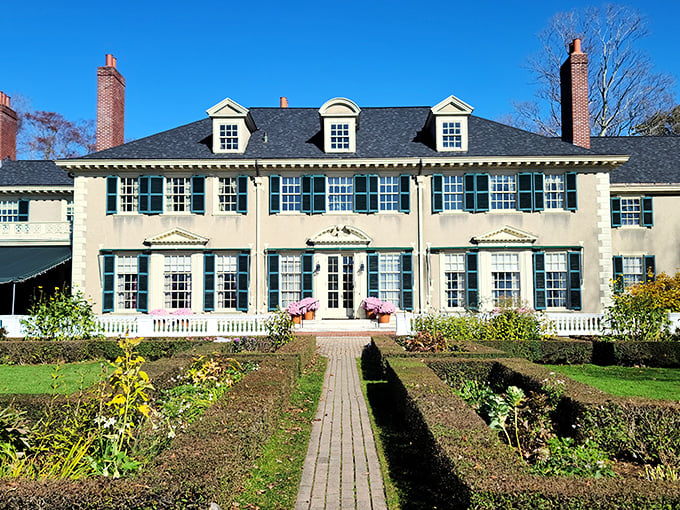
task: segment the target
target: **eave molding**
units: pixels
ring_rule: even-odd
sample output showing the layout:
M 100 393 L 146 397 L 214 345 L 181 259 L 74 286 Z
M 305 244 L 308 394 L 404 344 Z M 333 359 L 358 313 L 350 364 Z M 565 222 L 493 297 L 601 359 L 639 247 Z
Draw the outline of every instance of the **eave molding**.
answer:
M 0 193 L 5 194 L 24 194 L 28 193 L 33 194 L 73 194 L 73 186 L 31 186 L 27 185 L 23 186 L 4 186 L 0 185 Z
M 680 183 L 623 183 L 621 184 L 610 184 L 610 193 L 618 195 L 638 195 L 642 193 L 661 194 L 666 194 L 675 195 L 680 194 Z

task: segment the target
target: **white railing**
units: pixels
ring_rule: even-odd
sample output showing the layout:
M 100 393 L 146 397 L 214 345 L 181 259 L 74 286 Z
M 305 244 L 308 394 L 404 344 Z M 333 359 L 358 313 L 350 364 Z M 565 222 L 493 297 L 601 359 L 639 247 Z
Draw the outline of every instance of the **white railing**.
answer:
M 97 323 L 102 334 L 107 337 L 118 337 L 126 334 L 150 338 L 155 337 L 181 337 L 194 336 L 217 337 L 246 335 L 251 336 L 263 336 L 267 334 L 265 324 L 267 319 L 271 315 L 188 315 L 184 316 L 174 315 L 157 316 L 143 315 L 104 315 L 97 317 Z M 27 316 L 6 316 L 0 316 L 0 325 L 8 331 L 8 337 L 15 338 L 21 338 L 26 335 L 19 321 Z
M 34 240 L 37 241 L 70 241 L 71 231 L 71 222 L 63 221 L 65 222 L 14 222 L 0 223 L 0 240 L 5 241 L 17 240 L 24 241 Z

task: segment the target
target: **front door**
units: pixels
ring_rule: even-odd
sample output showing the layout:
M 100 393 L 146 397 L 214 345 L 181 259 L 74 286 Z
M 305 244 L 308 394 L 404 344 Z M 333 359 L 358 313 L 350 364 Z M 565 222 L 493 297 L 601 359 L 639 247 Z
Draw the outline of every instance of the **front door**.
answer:
M 328 254 L 326 257 L 325 272 L 325 286 L 326 302 L 321 306 L 327 311 L 324 315 L 330 318 L 352 318 L 354 315 L 354 257 L 350 254 Z

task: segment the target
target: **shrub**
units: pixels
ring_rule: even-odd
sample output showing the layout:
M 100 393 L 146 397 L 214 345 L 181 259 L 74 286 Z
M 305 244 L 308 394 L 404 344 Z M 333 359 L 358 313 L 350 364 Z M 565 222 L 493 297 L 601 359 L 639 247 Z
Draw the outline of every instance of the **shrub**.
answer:
M 483 337 L 484 323 L 476 315 L 439 315 L 429 314 L 416 317 L 415 322 L 415 329 L 419 332 L 426 332 L 431 335 L 436 336 L 442 335 L 449 343 L 467 342 L 479 340 Z
M 669 312 L 680 312 L 680 270 L 674 276 L 670 276 L 662 272 L 646 283 L 635 285 L 626 291 L 633 296 L 643 296 L 649 298 L 654 307 L 662 309 Z
M 42 287 L 38 287 L 39 291 L 37 296 L 33 296 L 33 301 L 28 311 L 29 317 L 20 321 L 26 332 L 26 339 L 51 340 L 89 339 L 95 337 L 98 329 L 91 303 L 85 299 L 81 291 L 78 291 L 74 294 L 69 293 L 67 288 L 61 289 L 55 287 L 53 295 L 49 295 L 44 292 Z
M 654 296 L 643 292 L 633 293 L 628 291 L 613 295 L 613 303 L 605 312 L 604 322 L 605 332 L 610 333 L 604 337 L 608 340 L 642 342 L 671 340 L 669 328 L 670 324 L 666 309 L 660 307 Z
M 546 457 L 538 460 L 534 466 L 534 471 L 542 475 L 561 475 L 598 478 L 615 476 L 611 462 L 604 451 L 591 441 L 587 440 L 582 444 L 576 444 L 573 438 L 565 437 L 555 437 L 547 440 L 547 448 Z
M 542 340 L 546 335 L 540 313 L 530 308 L 524 307 L 498 307 L 493 310 L 489 319 L 486 323 L 484 330 L 484 340 L 528 341 Z
M 265 326 L 269 337 L 274 343 L 276 348 L 280 347 L 291 341 L 294 337 L 292 329 L 294 324 L 288 311 L 278 308 L 266 321 Z

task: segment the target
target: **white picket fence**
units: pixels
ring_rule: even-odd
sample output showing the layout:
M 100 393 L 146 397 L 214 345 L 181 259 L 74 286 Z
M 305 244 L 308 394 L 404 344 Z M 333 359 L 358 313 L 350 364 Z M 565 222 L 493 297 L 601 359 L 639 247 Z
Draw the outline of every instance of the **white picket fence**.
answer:
M 126 334 L 148 338 L 157 337 L 183 337 L 190 336 L 223 337 L 247 335 L 252 336 L 263 336 L 267 334 L 265 324 L 267 319 L 270 315 L 262 314 L 260 315 L 165 315 L 161 316 L 143 315 L 108 315 L 98 316 L 97 321 L 101 334 L 107 337 L 118 337 Z M 26 336 L 20 321 L 27 316 L 5 315 L 0 317 L 0 325 L 6 329 L 10 338 L 21 338 Z

